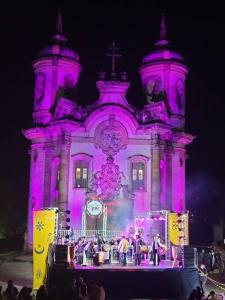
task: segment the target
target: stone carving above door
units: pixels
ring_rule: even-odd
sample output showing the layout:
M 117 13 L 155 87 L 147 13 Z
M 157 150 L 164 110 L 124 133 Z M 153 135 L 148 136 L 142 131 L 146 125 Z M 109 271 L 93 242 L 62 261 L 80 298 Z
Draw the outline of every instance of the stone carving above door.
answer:
M 95 132 L 95 144 L 96 148 L 100 148 L 107 156 L 115 156 L 121 149 L 125 149 L 127 145 L 127 138 L 128 140 L 127 132 L 125 128 L 120 122 L 116 121 L 114 115 L 111 115 L 107 121 L 105 121 L 98 125 Z

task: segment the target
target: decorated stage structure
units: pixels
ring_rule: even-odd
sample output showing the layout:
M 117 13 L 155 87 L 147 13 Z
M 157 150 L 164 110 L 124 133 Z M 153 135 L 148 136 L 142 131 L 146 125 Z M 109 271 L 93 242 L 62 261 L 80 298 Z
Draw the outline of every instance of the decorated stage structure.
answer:
M 56 251 L 63 249 L 61 260 L 63 269 L 72 268 L 77 269 L 79 264 L 85 267 L 88 266 L 98 267 L 103 265 L 105 261 L 104 258 L 107 253 L 108 257 L 107 264 L 111 269 L 117 269 L 120 262 L 118 255 L 118 245 L 117 240 L 121 240 L 124 235 L 130 243 L 127 252 L 127 262 L 130 267 L 134 266 L 135 262 L 133 243 L 138 235 L 143 240 L 142 253 L 148 256 L 139 268 L 151 267 L 151 259 L 153 236 L 149 237 L 153 233 L 151 229 L 161 231 L 161 241 L 165 247 L 160 254 L 165 262 L 162 266 L 167 268 L 176 267 L 184 267 L 184 246 L 188 244 L 189 240 L 188 221 L 188 213 L 177 213 L 166 211 L 160 211 L 150 212 L 145 215 L 135 217 L 133 225 L 128 231 L 87 230 L 75 232 L 69 225 L 69 211 L 62 212 L 57 208 L 49 208 L 33 212 L 34 221 L 33 262 L 33 288 L 37 289 L 46 282 L 47 275 L 51 268 L 58 264 Z M 96 254 L 98 258 L 98 262 L 94 266 L 93 261 L 88 263 L 86 259 L 85 248 L 90 241 L 94 242 L 99 237 L 103 238 L 100 247 L 96 245 Z M 81 239 L 83 239 L 82 262 L 78 262 L 77 250 Z M 158 226 L 150 226 L 155 222 Z M 114 243 L 110 243 L 113 239 Z

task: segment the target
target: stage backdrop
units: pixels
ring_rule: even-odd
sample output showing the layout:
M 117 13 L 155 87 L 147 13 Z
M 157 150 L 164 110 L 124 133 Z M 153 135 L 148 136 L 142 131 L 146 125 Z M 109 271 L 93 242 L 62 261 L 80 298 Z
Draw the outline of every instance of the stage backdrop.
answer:
M 53 242 L 54 238 L 55 220 L 56 220 L 55 215 L 55 210 L 42 210 L 40 211 L 34 211 L 33 216 L 34 220 L 33 235 L 33 289 L 38 289 L 44 282 L 46 277 L 47 269 L 47 260 L 49 244 Z

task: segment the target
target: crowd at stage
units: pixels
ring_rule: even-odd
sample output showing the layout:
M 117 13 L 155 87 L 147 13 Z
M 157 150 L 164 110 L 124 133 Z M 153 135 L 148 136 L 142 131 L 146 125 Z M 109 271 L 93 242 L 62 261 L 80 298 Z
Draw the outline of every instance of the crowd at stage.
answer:
M 157 233 L 153 238 L 153 242 L 149 243 L 146 242 L 141 235 L 138 234 L 133 237 L 127 237 L 123 236 L 119 238 L 108 240 L 104 240 L 102 236 L 98 235 L 94 238 L 81 237 L 75 242 L 70 244 L 69 247 L 70 260 L 75 262 L 77 264 L 84 266 L 98 266 L 104 264 L 108 264 L 119 263 L 123 266 L 126 266 L 128 264 L 132 264 L 138 266 L 144 261 L 147 263 L 155 265 L 153 266 L 159 265 L 160 260 L 165 258 L 167 247 L 163 243 Z

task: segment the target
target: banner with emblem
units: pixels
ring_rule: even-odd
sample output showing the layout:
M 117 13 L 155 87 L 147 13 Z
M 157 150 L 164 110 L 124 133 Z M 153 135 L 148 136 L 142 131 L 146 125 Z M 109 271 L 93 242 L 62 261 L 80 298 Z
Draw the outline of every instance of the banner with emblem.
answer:
M 33 225 L 34 223 L 33 232 L 33 289 L 38 289 L 44 282 L 46 277 L 47 269 L 47 262 L 48 250 L 49 244 L 54 241 L 55 219 L 56 221 L 55 214 L 55 210 L 41 210 L 39 211 L 34 211 L 33 216 L 34 220 Z
M 189 230 L 188 213 L 169 213 L 168 219 L 169 239 L 171 243 L 175 246 L 188 245 L 189 243 Z

